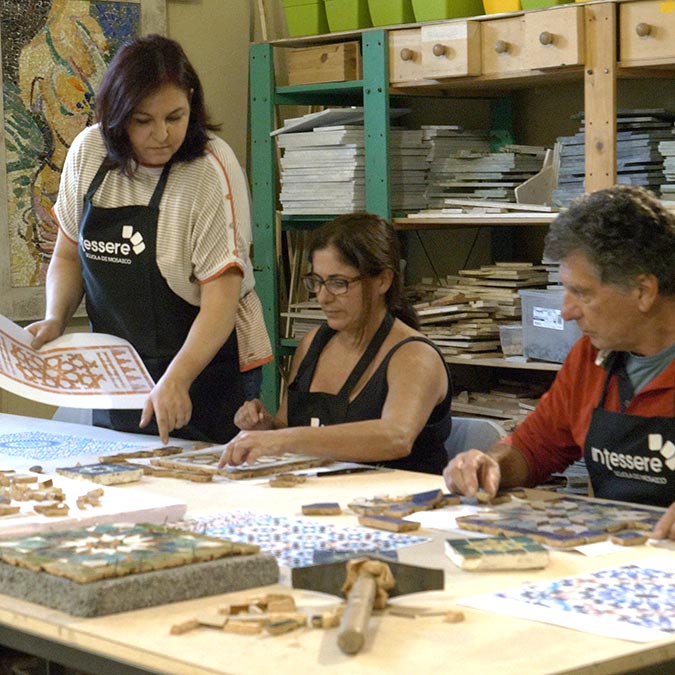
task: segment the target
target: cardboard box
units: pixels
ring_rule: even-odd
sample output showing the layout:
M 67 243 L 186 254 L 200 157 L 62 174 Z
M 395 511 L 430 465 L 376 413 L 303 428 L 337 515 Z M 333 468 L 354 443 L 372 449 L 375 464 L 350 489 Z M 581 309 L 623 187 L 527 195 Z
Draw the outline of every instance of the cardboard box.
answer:
M 565 290 L 524 290 L 518 291 L 522 301 L 523 350 L 524 357 L 552 362 L 562 363 L 573 345 L 581 336 L 581 332 L 574 321 L 564 321 L 561 313 Z
M 288 84 L 291 85 L 358 80 L 362 78 L 362 67 L 360 51 L 360 43 L 356 41 L 351 41 L 304 48 L 289 49 L 287 55 L 288 77 Z

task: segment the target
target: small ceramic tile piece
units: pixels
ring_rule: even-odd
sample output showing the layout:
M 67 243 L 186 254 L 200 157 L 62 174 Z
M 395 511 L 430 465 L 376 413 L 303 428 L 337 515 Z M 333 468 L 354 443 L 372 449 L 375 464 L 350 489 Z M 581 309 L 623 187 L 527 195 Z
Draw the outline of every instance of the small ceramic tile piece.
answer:
M 549 554 L 546 548 L 527 535 L 508 537 L 496 537 L 476 539 L 447 539 L 445 543 L 445 553 L 458 567 L 467 570 L 529 569 L 543 568 L 548 564 Z
M 424 510 L 433 508 L 443 500 L 443 492 L 439 489 L 437 490 L 427 491 L 410 495 L 409 501 L 423 508 Z
M 465 621 L 465 615 L 462 611 L 458 610 L 450 610 L 445 613 L 444 618 L 444 622 L 449 623 L 459 623 Z
M 644 544 L 648 540 L 648 536 L 642 531 L 624 530 L 613 534 L 612 533 L 611 539 L 612 543 L 624 546 L 632 546 Z
M 191 619 L 180 623 L 172 625 L 170 629 L 170 635 L 181 635 L 186 633 L 197 628 L 201 625 L 197 619 Z
M 203 613 L 197 615 L 196 620 L 199 625 L 212 627 L 219 628 L 223 628 L 228 620 L 228 616 L 223 614 L 215 613 Z
M 136 482 L 142 479 L 143 475 L 143 468 L 135 467 L 125 464 L 103 463 L 96 463 L 85 465 L 79 465 L 71 467 L 57 468 L 56 473 L 70 478 L 87 480 L 104 485 L 109 485 Z
M 358 519 L 360 524 L 369 527 L 396 532 L 403 532 L 416 530 L 420 527 L 420 523 L 383 515 L 371 515 L 369 516 L 360 516 Z
M 479 503 L 491 505 L 496 505 L 508 502 L 512 500 L 512 495 L 507 492 L 501 492 L 497 494 L 493 497 L 490 497 L 486 491 L 481 488 L 476 492 L 476 498 Z
M 390 516 L 397 518 L 402 518 L 415 512 L 421 510 L 417 505 L 411 502 L 403 502 L 399 503 L 394 503 L 387 506 L 380 512 L 380 515 Z
M 342 512 L 340 505 L 335 502 L 328 502 L 324 503 L 316 503 L 304 505 L 302 507 L 302 511 L 303 515 L 340 515 Z
M 293 487 L 307 481 L 306 476 L 289 473 L 284 473 L 273 477 L 269 481 L 269 485 L 272 487 Z

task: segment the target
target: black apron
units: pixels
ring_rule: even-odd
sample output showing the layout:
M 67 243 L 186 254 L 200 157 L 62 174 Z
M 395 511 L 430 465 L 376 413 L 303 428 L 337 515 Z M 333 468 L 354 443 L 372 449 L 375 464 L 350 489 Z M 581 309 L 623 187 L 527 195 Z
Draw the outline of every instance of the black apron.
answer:
M 361 358 L 340 390 L 336 395 L 309 391 L 315 370 L 322 351 L 335 332 L 325 324 L 317 332 L 298 370 L 298 374 L 288 390 L 288 426 L 329 425 L 381 418 L 381 407 L 388 390 L 386 375 L 389 360 L 398 348 L 410 341 L 424 341 L 435 348 L 446 372 L 448 380 L 448 391 L 445 399 L 434 408 L 427 422 L 416 439 L 409 455 L 394 460 L 373 462 L 369 464 L 404 470 L 423 472 L 440 475 L 448 461 L 445 442 L 450 433 L 452 422 L 451 404 L 452 398 L 452 388 L 450 374 L 441 354 L 432 342 L 420 337 L 409 337 L 397 344 L 390 350 L 357 397 L 350 403 L 350 395 L 390 331 L 395 319 L 388 313 Z
M 590 426 L 585 441 L 584 454 L 595 497 L 661 506 L 668 506 L 675 501 L 675 417 L 647 417 L 625 414 L 625 410 L 634 393 L 623 364 L 624 354 L 616 354 L 610 364 L 599 403 L 593 412 Z M 618 376 L 621 412 L 613 412 L 604 409 L 609 381 L 614 376 Z
M 199 309 L 175 294 L 162 276 L 156 261 L 157 228 L 160 202 L 171 169 L 168 163 L 164 168 L 148 206 L 135 205 L 108 209 L 93 206 L 92 199 L 108 171 L 102 164 L 86 193 L 80 229 L 79 250 L 87 309 L 92 331 L 112 334 L 124 338 L 135 347 L 155 382 L 159 380 L 184 342 Z M 239 369 L 236 336 L 234 330 L 224 345 L 193 383 L 189 391 L 193 409 L 189 424 L 172 432 L 175 437 L 223 443 L 238 433 L 233 421 L 235 412 L 245 399 Z M 95 410 L 92 417 L 95 425 L 129 432 L 158 434 L 155 420 L 142 429 L 138 428 L 141 410 Z
M 312 363 L 315 367 L 318 362 L 318 356 L 330 338 L 334 335 L 334 331 L 327 331 L 325 340 L 314 340 L 311 345 L 294 381 L 288 388 L 288 426 L 326 426 L 344 423 L 347 419 L 350 394 L 374 358 L 387 336 L 393 325 L 394 319 L 392 315 L 387 313 L 363 354 L 338 393 L 333 394 L 300 390 L 297 383 L 307 375 L 311 384 L 314 368 L 311 373 L 303 373 L 303 365 Z

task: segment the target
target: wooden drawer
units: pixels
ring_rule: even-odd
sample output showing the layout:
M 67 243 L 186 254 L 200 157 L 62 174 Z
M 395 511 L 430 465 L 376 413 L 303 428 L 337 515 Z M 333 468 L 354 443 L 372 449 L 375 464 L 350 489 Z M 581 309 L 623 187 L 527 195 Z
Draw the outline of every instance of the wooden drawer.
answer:
M 473 21 L 458 21 L 446 23 L 426 25 L 421 26 L 421 40 L 423 75 L 427 78 L 434 79 L 478 75 L 481 71 L 480 31 L 479 22 Z
M 535 69 L 583 65 L 584 61 L 584 15 L 582 6 L 564 6 L 543 11 L 537 11 L 529 12 L 524 15 L 525 23 L 525 60 L 527 69 Z
M 419 28 L 396 30 L 388 32 L 389 62 L 389 80 L 393 83 L 419 80 L 423 79 L 423 73 L 421 43 L 421 32 Z
M 622 66 L 660 64 L 675 64 L 675 3 L 661 0 L 642 0 L 638 2 L 620 3 L 619 8 L 619 60 Z
M 296 85 L 316 83 L 358 80 L 362 78 L 362 70 L 360 52 L 360 43 L 355 41 L 354 41 L 303 48 L 289 49 L 287 55 L 288 79 L 288 85 Z
M 514 17 L 481 22 L 481 61 L 483 74 L 497 74 L 521 71 L 526 69 L 524 54 L 524 16 Z

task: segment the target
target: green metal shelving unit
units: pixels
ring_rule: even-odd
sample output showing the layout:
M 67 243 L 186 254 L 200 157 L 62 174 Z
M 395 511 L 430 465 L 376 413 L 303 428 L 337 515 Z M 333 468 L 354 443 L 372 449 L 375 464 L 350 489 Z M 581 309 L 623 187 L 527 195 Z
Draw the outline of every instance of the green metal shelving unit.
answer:
M 385 30 L 374 30 L 361 33 L 362 47 L 363 79 L 356 81 L 298 86 L 277 87 L 275 83 L 273 43 L 252 44 L 249 53 L 251 134 L 252 215 L 254 256 L 257 289 L 263 306 L 266 325 L 272 338 L 275 362 L 264 367 L 262 397 L 270 411 L 277 408 L 280 379 L 278 364 L 279 357 L 291 349 L 280 339 L 278 296 L 278 253 L 276 249 L 277 207 L 277 162 L 274 141 L 270 134 L 275 128 L 275 107 L 279 105 L 347 105 L 351 102 L 364 107 L 366 210 L 391 219 L 391 193 L 389 175 L 389 108 L 387 43 Z M 282 229 L 309 228 L 326 219 L 284 217 L 279 221 Z
M 389 156 L 389 126 L 390 108 L 388 43 L 386 30 L 373 29 L 360 32 L 363 76 L 362 80 L 295 86 L 276 86 L 274 70 L 274 43 L 259 43 L 251 45 L 249 53 L 250 70 L 251 163 L 253 238 L 257 289 L 263 305 L 266 326 L 272 338 L 275 362 L 264 367 L 262 398 L 269 410 L 276 410 L 280 385 L 279 356 L 293 354 L 294 341 L 280 338 L 278 295 L 278 271 L 281 263 L 277 249 L 277 159 L 274 140 L 269 134 L 275 129 L 275 107 L 281 105 L 363 105 L 364 114 L 366 210 L 392 220 L 392 204 Z M 510 96 L 490 98 L 492 109 L 492 129 L 503 130 L 497 137 L 508 140 L 513 125 Z M 309 229 L 327 221 L 329 217 L 282 216 L 278 218 L 281 230 Z M 285 44 L 276 48 L 294 48 Z

